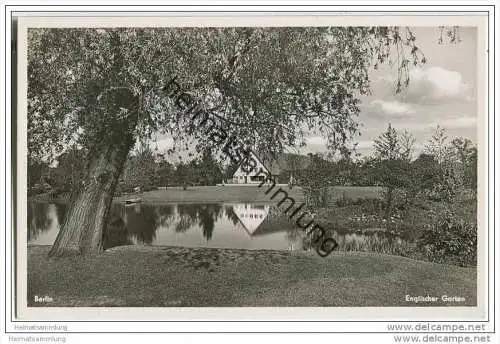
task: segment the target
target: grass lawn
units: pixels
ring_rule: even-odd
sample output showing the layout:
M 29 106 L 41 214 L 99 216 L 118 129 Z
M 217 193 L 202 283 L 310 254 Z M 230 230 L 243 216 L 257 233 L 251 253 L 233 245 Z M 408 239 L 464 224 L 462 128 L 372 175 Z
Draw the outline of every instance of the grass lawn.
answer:
M 198 306 L 202 307 L 217 306 L 476 306 L 476 269 L 430 263 L 394 256 L 369 253 L 334 253 L 326 258 L 321 258 L 313 252 L 259 251 L 224 249 L 136 246 L 124 246 L 111 249 L 98 256 L 47 259 L 48 246 L 28 246 L 28 306 Z M 435 296 L 440 299 L 437 303 L 414 303 L 405 301 L 405 295 L 418 296 Z M 446 303 L 441 301 L 443 295 L 464 297 L 466 302 Z M 42 304 L 32 302 L 35 296 L 50 296 L 54 302 Z
M 167 203 L 181 203 L 185 202 L 200 203 L 241 202 L 275 202 L 270 199 L 274 191 L 266 195 L 264 192 L 268 190 L 268 186 L 264 186 L 260 189 L 257 185 L 237 186 L 197 186 L 189 187 L 186 191 L 181 187 L 170 187 L 166 190 L 162 188 L 158 190 L 144 192 L 140 195 L 144 203 L 156 204 Z M 352 186 L 334 186 L 329 188 L 329 198 L 332 203 L 338 199 L 345 197 L 352 199 L 363 198 L 380 198 L 381 187 L 370 186 L 366 187 Z M 301 188 L 297 186 L 290 190 L 287 186 L 275 186 L 275 191 L 280 187 L 298 202 L 303 201 L 304 196 Z M 70 195 L 63 195 L 56 198 L 50 198 L 49 194 L 39 194 L 30 198 L 34 200 L 66 203 Z M 115 201 L 121 202 L 127 199 L 137 197 L 137 195 L 131 194 L 118 197 L 115 197 Z M 284 198 L 282 194 L 274 199 L 277 200 Z
M 258 185 L 238 186 L 199 186 L 189 187 L 186 191 L 181 187 L 169 187 L 166 191 L 165 189 L 143 192 L 141 196 L 142 202 L 150 204 L 173 203 L 181 203 L 185 202 L 198 203 L 240 202 L 272 202 L 281 200 L 284 196 L 276 196 L 275 200 L 270 199 L 274 191 L 266 195 L 265 191 L 269 190 L 267 185 L 259 189 Z M 286 186 L 281 186 L 286 192 L 298 202 L 303 200 L 302 189 L 295 187 L 291 190 Z M 130 195 L 115 198 L 116 201 L 123 201 L 129 198 L 133 198 L 136 196 Z M 278 185 L 273 190 L 279 190 Z
M 257 185 L 237 186 L 227 186 L 199 186 L 189 187 L 186 191 L 181 187 L 169 187 L 166 191 L 165 189 L 143 192 L 141 197 L 143 202 L 152 204 L 167 203 L 197 202 L 199 203 L 208 202 L 274 202 L 270 198 L 274 192 L 280 187 L 298 202 L 303 201 L 304 197 L 301 187 L 295 187 L 291 190 L 286 186 L 276 186 L 273 191 L 266 195 L 265 193 L 268 189 L 268 185 L 261 188 Z M 381 187 L 336 186 L 329 188 L 329 198 L 334 201 L 344 196 L 351 199 L 364 198 L 380 198 Z M 130 195 L 114 198 L 119 201 L 135 197 Z M 278 201 L 284 197 L 282 193 L 274 199 Z

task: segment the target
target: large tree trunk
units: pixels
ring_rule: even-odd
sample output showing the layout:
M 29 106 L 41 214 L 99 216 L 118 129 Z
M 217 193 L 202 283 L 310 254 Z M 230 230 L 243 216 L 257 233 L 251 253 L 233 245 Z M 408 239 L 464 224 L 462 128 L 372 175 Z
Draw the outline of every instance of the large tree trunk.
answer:
M 115 121 L 104 128 L 100 136 L 102 140 L 94 147 L 89 155 L 88 169 L 79 189 L 73 192 L 72 198 L 62 226 L 48 256 L 61 256 L 91 254 L 97 254 L 103 250 L 103 240 L 114 192 L 125 163 L 128 154 L 134 143 L 134 131 L 137 121 L 137 108 L 131 110 L 131 115 L 127 118 L 119 121 Z M 113 109 L 119 109 L 121 105 L 131 105 L 130 98 L 110 105 Z M 134 97 L 129 94 L 124 97 Z M 119 100 L 125 96 L 115 98 Z

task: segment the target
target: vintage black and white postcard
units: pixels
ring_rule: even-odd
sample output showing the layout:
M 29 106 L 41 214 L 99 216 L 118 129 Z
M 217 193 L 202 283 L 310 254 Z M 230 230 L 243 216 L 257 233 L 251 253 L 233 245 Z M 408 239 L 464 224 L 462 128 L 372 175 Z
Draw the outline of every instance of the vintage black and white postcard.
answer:
M 22 319 L 54 320 L 103 318 L 108 319 L 201 320 L 355 320 L 414 319 L 485 320 L 488 314 L 488 98 L 488 15 L 468 13 L 383 13 L 163 13 L 159 14 L 20 16 L 17 22 L 17 161 L 16 222 L 17 315 Z

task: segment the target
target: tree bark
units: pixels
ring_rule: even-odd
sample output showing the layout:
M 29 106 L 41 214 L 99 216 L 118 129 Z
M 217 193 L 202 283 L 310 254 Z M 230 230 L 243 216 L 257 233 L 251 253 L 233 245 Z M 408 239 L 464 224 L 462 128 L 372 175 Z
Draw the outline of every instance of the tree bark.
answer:
M 103 236 L 105 232 L 109 213 L 114 193 L 128 154 L 134 143 L 134 132 L 137 121 L 137 102 L 130 102 L 130 97 L 135 98 L 130 92 L 115 98 L 118 102 L 110 104 L 111 110 L 117 111 L 121 107 L 132 105 L 136 108 L 131 109 L 131 114 L 125 119 L 111 121 L 98 137 L 102 138 L 89 154 L 88 170 L 78 190 L 73 191 L 73 195 L 63 223 L 49 255 L 53 257 L 96 254 L 101 252 L 103 248 Z

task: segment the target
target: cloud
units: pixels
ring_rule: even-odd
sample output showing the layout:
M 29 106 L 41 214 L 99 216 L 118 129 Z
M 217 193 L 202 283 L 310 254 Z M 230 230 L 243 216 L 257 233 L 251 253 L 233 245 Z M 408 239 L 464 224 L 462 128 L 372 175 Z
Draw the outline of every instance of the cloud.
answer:
M 465 82 L 459 72 L 449 70 L 439 67 L 430 67 L 426 69 L 416 68 L 410 71 L 410 83 L 408 88 L 404 90 L 401 96 L 403 100 L 413 103 L 437 103 L 448 100 L 457 99 L 473 99 L 467 93 L 471 86 Z
M 413 133 L 418 132 L 425 132 L 431 130 L 435 130 L 437 125 L 447 130 L 462 129 L 473 129 L 477 127 L 477 117 L 472 117 L 464 115 L 462 116 L 453 116 L 440 119 L 436 118 L 432 121 L 424 121 L 417 123 L 393 123 L 394 127 L 399 130 L 403 130 L 406 129 Z
M 357 149 L 361 150 L 372 149 L 373 149 L 374 143 L 374 141 L 372 140 L 362 140 L 357 142 Z
M 477 118 L 475 117 L 464 117 L 466 116 L 462 117 L 450 118 L 440 122 L 440 126 L 444 127 L 445 128 L 467 128 L 476 127 L 477 125 Z
M 385 101 L 380 99 L 376 99 L 369 104 L 372 106 L 378 106 L 385 114 L 392 115 L 400 115 L 414 113 L 415 111 L 410 105 L 396 100 L 389 101 Z

